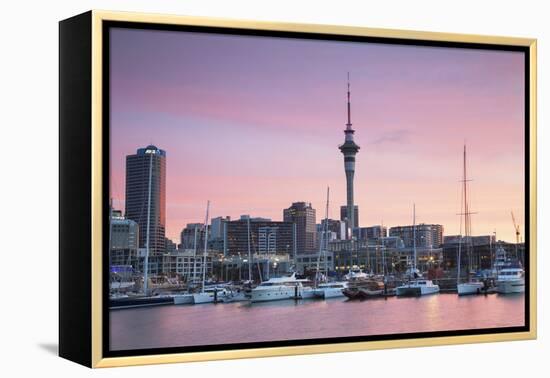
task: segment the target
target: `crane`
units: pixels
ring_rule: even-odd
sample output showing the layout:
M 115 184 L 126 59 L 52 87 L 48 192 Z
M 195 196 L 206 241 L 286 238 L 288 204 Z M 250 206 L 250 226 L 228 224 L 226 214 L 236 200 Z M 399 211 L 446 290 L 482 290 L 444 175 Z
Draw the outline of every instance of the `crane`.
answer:
M 515 217 L 513 211 L 511 211 L 511 215 L 515 231 L 516 239 L 516 244 L 519 244 L 520 240 L 520 230 L 519 226 L 516 222 Z
M 514 227 L 516 236 L 516 241 L 515 250 L 516 260 L 518 257 L 518 248 L 520 240 L 520 230 L 519 226 L 516 222 L 515 217 L 513 211 L 511 211 L 511 214 Z

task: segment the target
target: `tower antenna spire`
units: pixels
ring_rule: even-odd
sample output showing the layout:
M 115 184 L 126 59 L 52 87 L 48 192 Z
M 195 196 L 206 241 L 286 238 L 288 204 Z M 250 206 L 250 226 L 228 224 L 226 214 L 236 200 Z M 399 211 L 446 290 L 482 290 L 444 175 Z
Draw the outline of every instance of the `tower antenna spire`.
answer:
M 348 118 L 346 126 L 347 126 L 347 129 L 351 129 L 352 125 L 351 120 L 351 113 L 350 94 L 350 74 L 348 71 L 347 76 L 347 114 Z

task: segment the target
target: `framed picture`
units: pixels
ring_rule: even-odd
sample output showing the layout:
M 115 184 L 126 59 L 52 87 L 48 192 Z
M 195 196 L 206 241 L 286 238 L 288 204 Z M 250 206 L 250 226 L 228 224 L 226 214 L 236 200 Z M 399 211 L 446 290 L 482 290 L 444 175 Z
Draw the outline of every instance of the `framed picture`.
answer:
M 536 40 L 530 39 L 449 34 L 321 25 L 271 23 L 159 15 L 92 11 L 60 22 L 60 356 L 87 366 L 98 367 L 526 339 L 536 338 Z

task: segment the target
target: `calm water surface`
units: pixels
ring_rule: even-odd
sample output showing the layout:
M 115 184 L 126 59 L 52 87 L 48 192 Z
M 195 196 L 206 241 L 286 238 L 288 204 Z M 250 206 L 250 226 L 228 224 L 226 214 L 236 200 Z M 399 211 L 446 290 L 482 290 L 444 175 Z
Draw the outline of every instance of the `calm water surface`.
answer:
M 439 294 L 414 298 L 400 298 L 376 299 L 364 301 L 348 301 L 344 298 L 256 303 L 239 302 L 226 304 L 176 305 L 110 311 L 111 350 L 121 350 L 268 341 L 372 335 L 519 326 L 524 326 L 524 295 L 501 296 L 497 295 L 459 297 L 455 294 Z

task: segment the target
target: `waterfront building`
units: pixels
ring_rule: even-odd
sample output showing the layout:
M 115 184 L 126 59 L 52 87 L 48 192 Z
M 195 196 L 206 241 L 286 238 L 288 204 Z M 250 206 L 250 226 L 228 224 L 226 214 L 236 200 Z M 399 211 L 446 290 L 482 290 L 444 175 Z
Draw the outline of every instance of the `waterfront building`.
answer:
M 451 270 L 457 268 L 457 259 L 459 245 L 461 248 L 461 270 L 465 272 L 470 265 L 474 270 L 485 269 L 491 269 L 494 261 L 494 256 L 497 245 L 494 235 L 468 236 L 453 235 L 449 236 L 445 236 L 442 247 L 443 251 L 443 265 L 445 269 Z M 499 242 L 498 245 L 503 247 L 508 252 L 515 252 L 515 248 L 511 247 L 511 244 L 507 243 Z M 468 244 L 469 248 L 465 248 Z M 509 257 L 513 256 L 511 253 Z
M 312 207 L 311 203 L 305 202 L 294 202 L 291 206 L 283 211 L 283 221 L 293 223 L 296 225 L 296 236 L 297 252 L 298 254 L 305 253 L 311 253 L 316 251 L 316 211 Z
M 278 250 L 277 242 L 278 226 L 262 226 L 258 228 L 258 252 L 261 254 L 276 254 Z
M 139 148 L 135 154 L 126 156 L 125 218 L 135 221 L 139 227 L 139 248 L 146 248 L 147 232 L 149 230 L 149 256 L 165 253 L 166 195 L 166 152 L 152 145 L 143 148 Z
M 317 239 L 316 243 L 318 247 L 321 243 L 325 244 L 328 242 L 335 240 L 341 240 L 340 235 L 339 233 L 330 230 L 326 230 L 321 223 L 316 225 L 317 233 Z
M 346 206 L 346 215 L 345 219 L 347 223 L 347 229 L 351 230 L 359 225 L 358 218 L 358 208 L 357 211 L 357 216 L 355 215 L 354 190 L 355 157 L 360 148 L 354 141 L 354 136 L 355 130 L 352 128 L 351 117 L 350 86 L 348 72 L 347 97 L 347 120 L 346 129 L 344 130 L 345 136 L 345 143 L 339 146 L 339 148 L 344 157 L 344 162 L 346 178 L 346 193 L 347 197 Z M 351 232 L 347 231 L 348 238 L 351 238 Z
M 406 272 L 413 264 L 414 254 L 413 248 L 403 248 L 398 238 L 388 238 L 384 242 L 393 241 L 387 245 L 378 242 L 349 240 L 335 241 L 329 243 L 329 249 L 333 254 L 335 272 L 340 276 L 349 272 L 352 266 L 357 266 L 366 272 L 377 274 L 398 274 Z M 426 271 L 441 265 L 442 261 L 442 249 L 424 248 L 417 248 L 417 266 L 419 270 Z
M 166 275 L 171 276 L 180 276 L 186 281 L 197 281 L 202 280 L 202 273 L 204 256 L 203 255 L 204 250 L 198 250 L 195 256 L 193 250 L 177 250 L 177 251 L 163 255 L 161 263 L 162 267 L 161 272 Z M 213 274 L 213 261 L 217 259 L 220 254 L 216 251 L 211 251 L 207 251 L 206 266 L 206 277 L 211 277 Z
M 225 223 L 230 221 L 231 220 L 229 216 L 220 216 L 211 219 L 211 226 L 209 230 L 209 239 L 211 240 L 222 239 L 224 238 L 225 228 Z
M 387 237 L 379 238 L 378 241 L 380 244 L 386 247 L 397 249 L 401 249 L 405 248 L 404 242 L 403 241 L 400 237 L 396 236 L 389 236 Z
M 248 242 L 250 239 L 250 250 L 252 254 L 293 254 L 295 249 L 295 228 L 292 222 L 278 221 L 272 221 L 266 218 L 254 218 L 247 216 L 241 216 L 240 219 L 226 222 L 225 225 L 226 230 L 225 235 L 224 248 L 226 256 L 236 256 L 234 255 L 248 256 Z M 250 237 L 247 235 L 250 228 Z
M 197 248 L 201 248 L 204 244 L 204 235 L 205 237 L 204 224 L 202 223 L 188 223 L 184 229 L 180 233 L 180 242 L 179 249 L 195 249 L 195 233 L 197 240 Z
M 413 236 L 416 232 L 416 248 L 439 248 L 443 241 L 443 226 L 438 224 L 424 224 L 422 223 L 415 226 L 412 225 L 391 227 L 389 231 L 389 236 L 395 236 L 402 239 L 406 248 L 412 248 L 414 244 L 413 240 Z
M 139 229 L 138 225 L 135 221 L 122 217 L 122 212 L 113 210 L 112 212 L 110 230 L 110 252 L 109 256 L 110 260 L 110 266 L 121 265 L 131 265 L 135 268 L 137 268 L 137 262 L 139 243 Z
M 163 261 L 165 254 L 157 254 L 153 255 L 149 255 L 148 262 L 148 274 L 150 278 L 162 274 L 164 271 L 163 266 Z M 145 264 L 146 248 L 138 248 L 138 266 L 137 270 L 142 273 L 144 272 L 145 268 Z
M 345 221 L 341 220 L 329 219 L 322 219 L 321 221 L 319 230 L 321 229 L 325 230 L 325 224 L 328 223 L 328 227 L 327 228 L 329 232 L 335 235 L 335 239 L 340 240 L 342 240 L 346 238 L 346 226 Z M 333 239 L 328 239 L 331 240 Z
M 353 208 L 354 209 L 353 214 L 353 220 L 354 218 L 353 225 L 353 229 L 355 229 L 359 227 L 359 210 L 358 205 L 354 205 Z M 347 214 L 347 207 L 348 206 L 344 205 L 340 207 L 340 221 L 345 222 L 343 223 L 347 224 L 348 215 Z
M 251 260 L 246 256 L 240 255 L 221 256 L 213 261 L 213 273 L 216 278 L 223 281 L 238 281 L 250 279 L 248 275 L 249 269 L 247 264 L 254 264 L 250 271 L 252 275 L 251 279 L 257 282 L 265 281 L 271 277 L 277 277 L 288 274 L 291 270 L 293 262 L 288 254 L 265 255 L 253 254 Z
M 301 254 L 297 255 L 295 263 L 295 268 L 298 273 L 306 275 L 314 275 L 317 270 L 318 259 L 319 261 L 319 269 L 324 275 L 329 274 L 335 270 L 333 252 L 327 250 L 325 254 L 323 251 L 319 257 L 319 253 L 305 254 Z M 326 257 L 326 263 L 324 262 Z
M 357 240 L 376 240 L 387 237 L 387 227 L 379 225 L 374 226 L 354 228 L 354 235 Z
M 177 251 L 177 244 L 170 239 L 169 238 L 165 238 L 165 253 L 173 253 Z

